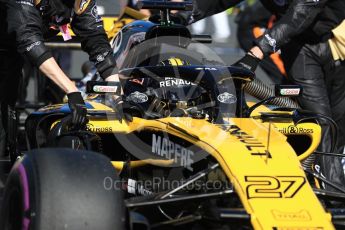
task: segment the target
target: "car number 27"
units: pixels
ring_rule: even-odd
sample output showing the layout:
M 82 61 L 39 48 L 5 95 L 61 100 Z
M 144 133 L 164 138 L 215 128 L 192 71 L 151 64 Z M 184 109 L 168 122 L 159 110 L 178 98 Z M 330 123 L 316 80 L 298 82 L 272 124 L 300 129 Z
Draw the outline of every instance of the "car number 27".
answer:
M 303 186 L 306 182 L 305 178 L 301 176 L 245 176 L 247 199 L 258 198 L 290 198 L 294 197 Z

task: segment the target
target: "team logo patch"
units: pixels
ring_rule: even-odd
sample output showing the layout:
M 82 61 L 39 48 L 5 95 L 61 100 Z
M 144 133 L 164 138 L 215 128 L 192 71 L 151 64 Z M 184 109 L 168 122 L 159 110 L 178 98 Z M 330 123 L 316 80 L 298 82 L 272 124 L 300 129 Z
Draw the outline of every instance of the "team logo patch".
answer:
M 112 43 L 113 49 L 113 53 L 114 53 L 118 52 L 121 46 L 122 42 L 122 29 L 117 35 L 115 39 Z
M 266 34 L 265 37 L 269 44 L 272 48 L 275 53 L 277 50 L 277 41 L 268 34 Z
M 97 55 L 96 60 L 97 60 L 96 64 L 97 64 L 104 61 L 106 56 L 107 56 L 109 52 L 105 52 L 102 54 Z
M 36 41 L 38 42 L 35 42 L 26 47 L 26 51 L 29 52 L 36 46 L 37 46 L 41 45 L 41 41 Z
M 219 95 L 218 96 L 217 98 L 219 102 L 226 104 L 231 104 L 236 103 L 237 99 L 234 95 L 227 92 L 225 92 Z
M 93 7 L 91 11 L 92 16 L 96 19 L 96 22 L 100 22 L 101 20 L 101 18 L 98 13 L 97 6 L 96 5 L 94 6 Z
M 135 103 L 144 103 L 148 101 L 148 96 L 146 94 L 138 92 L 138 91 L 131 93 L 128 98 L 131 101 Z

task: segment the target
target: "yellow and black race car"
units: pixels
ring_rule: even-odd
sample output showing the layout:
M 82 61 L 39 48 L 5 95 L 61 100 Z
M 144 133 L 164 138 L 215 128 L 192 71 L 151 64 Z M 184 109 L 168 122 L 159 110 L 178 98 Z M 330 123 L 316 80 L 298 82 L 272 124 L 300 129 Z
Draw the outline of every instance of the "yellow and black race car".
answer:
M 276 95 L 256 103 L 246 101 L 244 87 L 255 79 L 254 73 L 242 68 L 230 66 L 210 65 L 204 62 L 205 53 L 186 49 L 194 39 L 205 41 L 205 37 L 192 37 L 188 29 L 173 22 L 168 10 L 183 10 L 189 7 L 187 3 L 160 2 L 153 3 L 143 2 L 143 7 L 161 9 L 161 17 L 148 21 L 136 21 L 125 26 L 112 41 L 114 52 L 120 66 L 120 75 L 123 82 L 122 111 L 117 107 L 119 86 L 111 83 L 89 82 L 87 86 L 89 95 L 87 103 L 89 123 L 83 130 L 72 130 L 68 127 L 69 109 L 66 104 L 46 106 L 31 114 L 26 121 L 26 127 L 29 151 L 17 159 L 9 175 L 2 204 L 0 224 L 0 229 L 172 229 L 176 227 L 183 229 L 224 229 L 321 230 L 343 228 L 345 190 L 311 169 L 314 153 L 320 143 L 321 128 L 316 121 L 321 117 L 298 109 L 264 106 L 269 102 L 290 100 L 288 96 L 298 96 L 302 90 L 297 86 L 276 86 Z M 322 190 L 321 182 L 333 187 L 336 191 Z

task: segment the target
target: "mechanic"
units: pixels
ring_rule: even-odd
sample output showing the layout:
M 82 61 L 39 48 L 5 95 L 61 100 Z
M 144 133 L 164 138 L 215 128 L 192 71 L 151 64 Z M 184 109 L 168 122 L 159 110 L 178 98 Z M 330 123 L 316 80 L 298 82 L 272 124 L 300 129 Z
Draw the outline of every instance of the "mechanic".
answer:
M 252 48 L 254 40 L 264 34 L 266 29 L 272 28 L 277 17 L 274 15 L 263 6 L 260 1 L 256 1 L 253 5 L 247 6 L 242 9 L 242 7 L 239 8 L 239 12 L 234 21 L 237 23 L 237 40 L 241 48 L 246 52 Z M 260 62 L 259 66 L 263 69 L 270 79 L 274 84 L 287 84 L 285 68 L 279 53 L 278 52 L 270 55 L 266 57 Z
M 281 51 L 282 57 L 289 79 L 295 83 L 301 85 L 304 90 L 303 94 L 298 100 L 300 106 L 304 109 L 333 118 L 337 122 L 339 129 L 337 152 L 344 152 L 345 136 L 345 64 L 344 60 L 345 46 L 344 42 L 345 26 L 345 0 L 260 0 L 265 7 L 278 17 L 274 26 L 255 40 L 254 45 L 245 56 L 235 64 L 255 71 L 259 62 L 270 54 Z M 194 22 L 232 7 L 243 0 L 193 0 L 195 5 L 189 23 Z M 324 157 L 318 157 L 315 169 L 324 176 L 335 183 L 345 186 L 344 175 L 339 157 Z M 330 126 L 323 124 L 323 139 L 319 151 L 329 152 L 332 141 L 330 134 Z
M 67 94 L 69 106 L 71 110 L 72 116 L 71 124 L 76 128 L 83 126 L 86 122 L 86 109 L 84 101 L 80 93 L 73 82 L 68 78 L 60 68 L 49 50 L 44 43 L 45 39 L 52 37 L 61 32 L 65 41 L 71 39 L 67 25 L 70 23 L 72 29 L 78 37 L 80 35 L 82 49 L 88 53 L 90 61 L 94 62 L 102 78 L 107 81 L 119 81 L 118 76 L 115 72 L 116 63 L 112 55 L 112 51 L 103 27 L 103 23 L 97 12 L 96 0 L 0 0 L 0 83 L 1 103 L 4 110 L 7 105 L 14 106 L 16 99 L 18 82 L 21 76 L 22 58 L 27 59 L 56 84 Z

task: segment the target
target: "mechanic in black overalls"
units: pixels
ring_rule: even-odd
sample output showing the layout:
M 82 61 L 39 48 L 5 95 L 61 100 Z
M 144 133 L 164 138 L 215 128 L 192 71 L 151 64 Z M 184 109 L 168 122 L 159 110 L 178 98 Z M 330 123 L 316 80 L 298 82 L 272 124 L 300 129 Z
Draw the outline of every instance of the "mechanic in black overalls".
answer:
M 110 81 L 115 81 L 119 79 L 114 73 L 115 61 L 112 55 L 112 51 L 103 27 L 102 21 L 97 12 L 96 0 L 0 0 L 0 98 L 3 110 L 7 105 L 14 106 L 16 101 L 18 81 L 20 80 L 22 65 L 22 57 L 27 59 L 63 90 L 67 95 L 69 102 L 69 106 L 72 112 L 72 125 L 77 128 L 86 123 L 86 109 L 83 98 L 72 81 L 67 77 L 57 64 L 48 48 L 44 44 L 44 39 L 57 35 L 61 30 L 64 40 L 71 39 L 67 26 L 69 22 L 75 34 L 81 37 L 81 43 L 82 49 L 88 53 L 91 61 L 95 63 L 98 70 L 103 79 Z
M 339 127 L 339 131 L 337 147 L 338 152 L 342 153 L 344 149 L 345 137 L 345 62 L 336 59 L 333 51 L 330 47 L 329 40 L 333 40 L 333 35 L 332 30 L 338 27 L 342 23 L 345 18 L 345 0 L 261 0 L 262 4 L 269 10 L 276 15 L 278 19 L 272 28 L 266 31 L 262 36 L 255 40 L 255 44 L 245 56 L 235 64 L 246 67 L 254 71 L 260 61 L 265 57 L 280 50 L 289 79 L 295 83 L 303 86 L 304 90 L 303 94 L 298 100 L 302 108 L 331 117 L 336 121 Z M 225 10 L 241 2 L 243 0 L 194 0 L 194 10 L 189 22 L 193 22 Z M 344 175 L 340 159 L 336 157 L 319 157 L 315 169 L 326 177 L 332 181 L 345 186 Z M 332 143 L 332 139 L 329 134 L 329 125 L 323 126 L 323 139 L 319 150 L 328 152 Z

